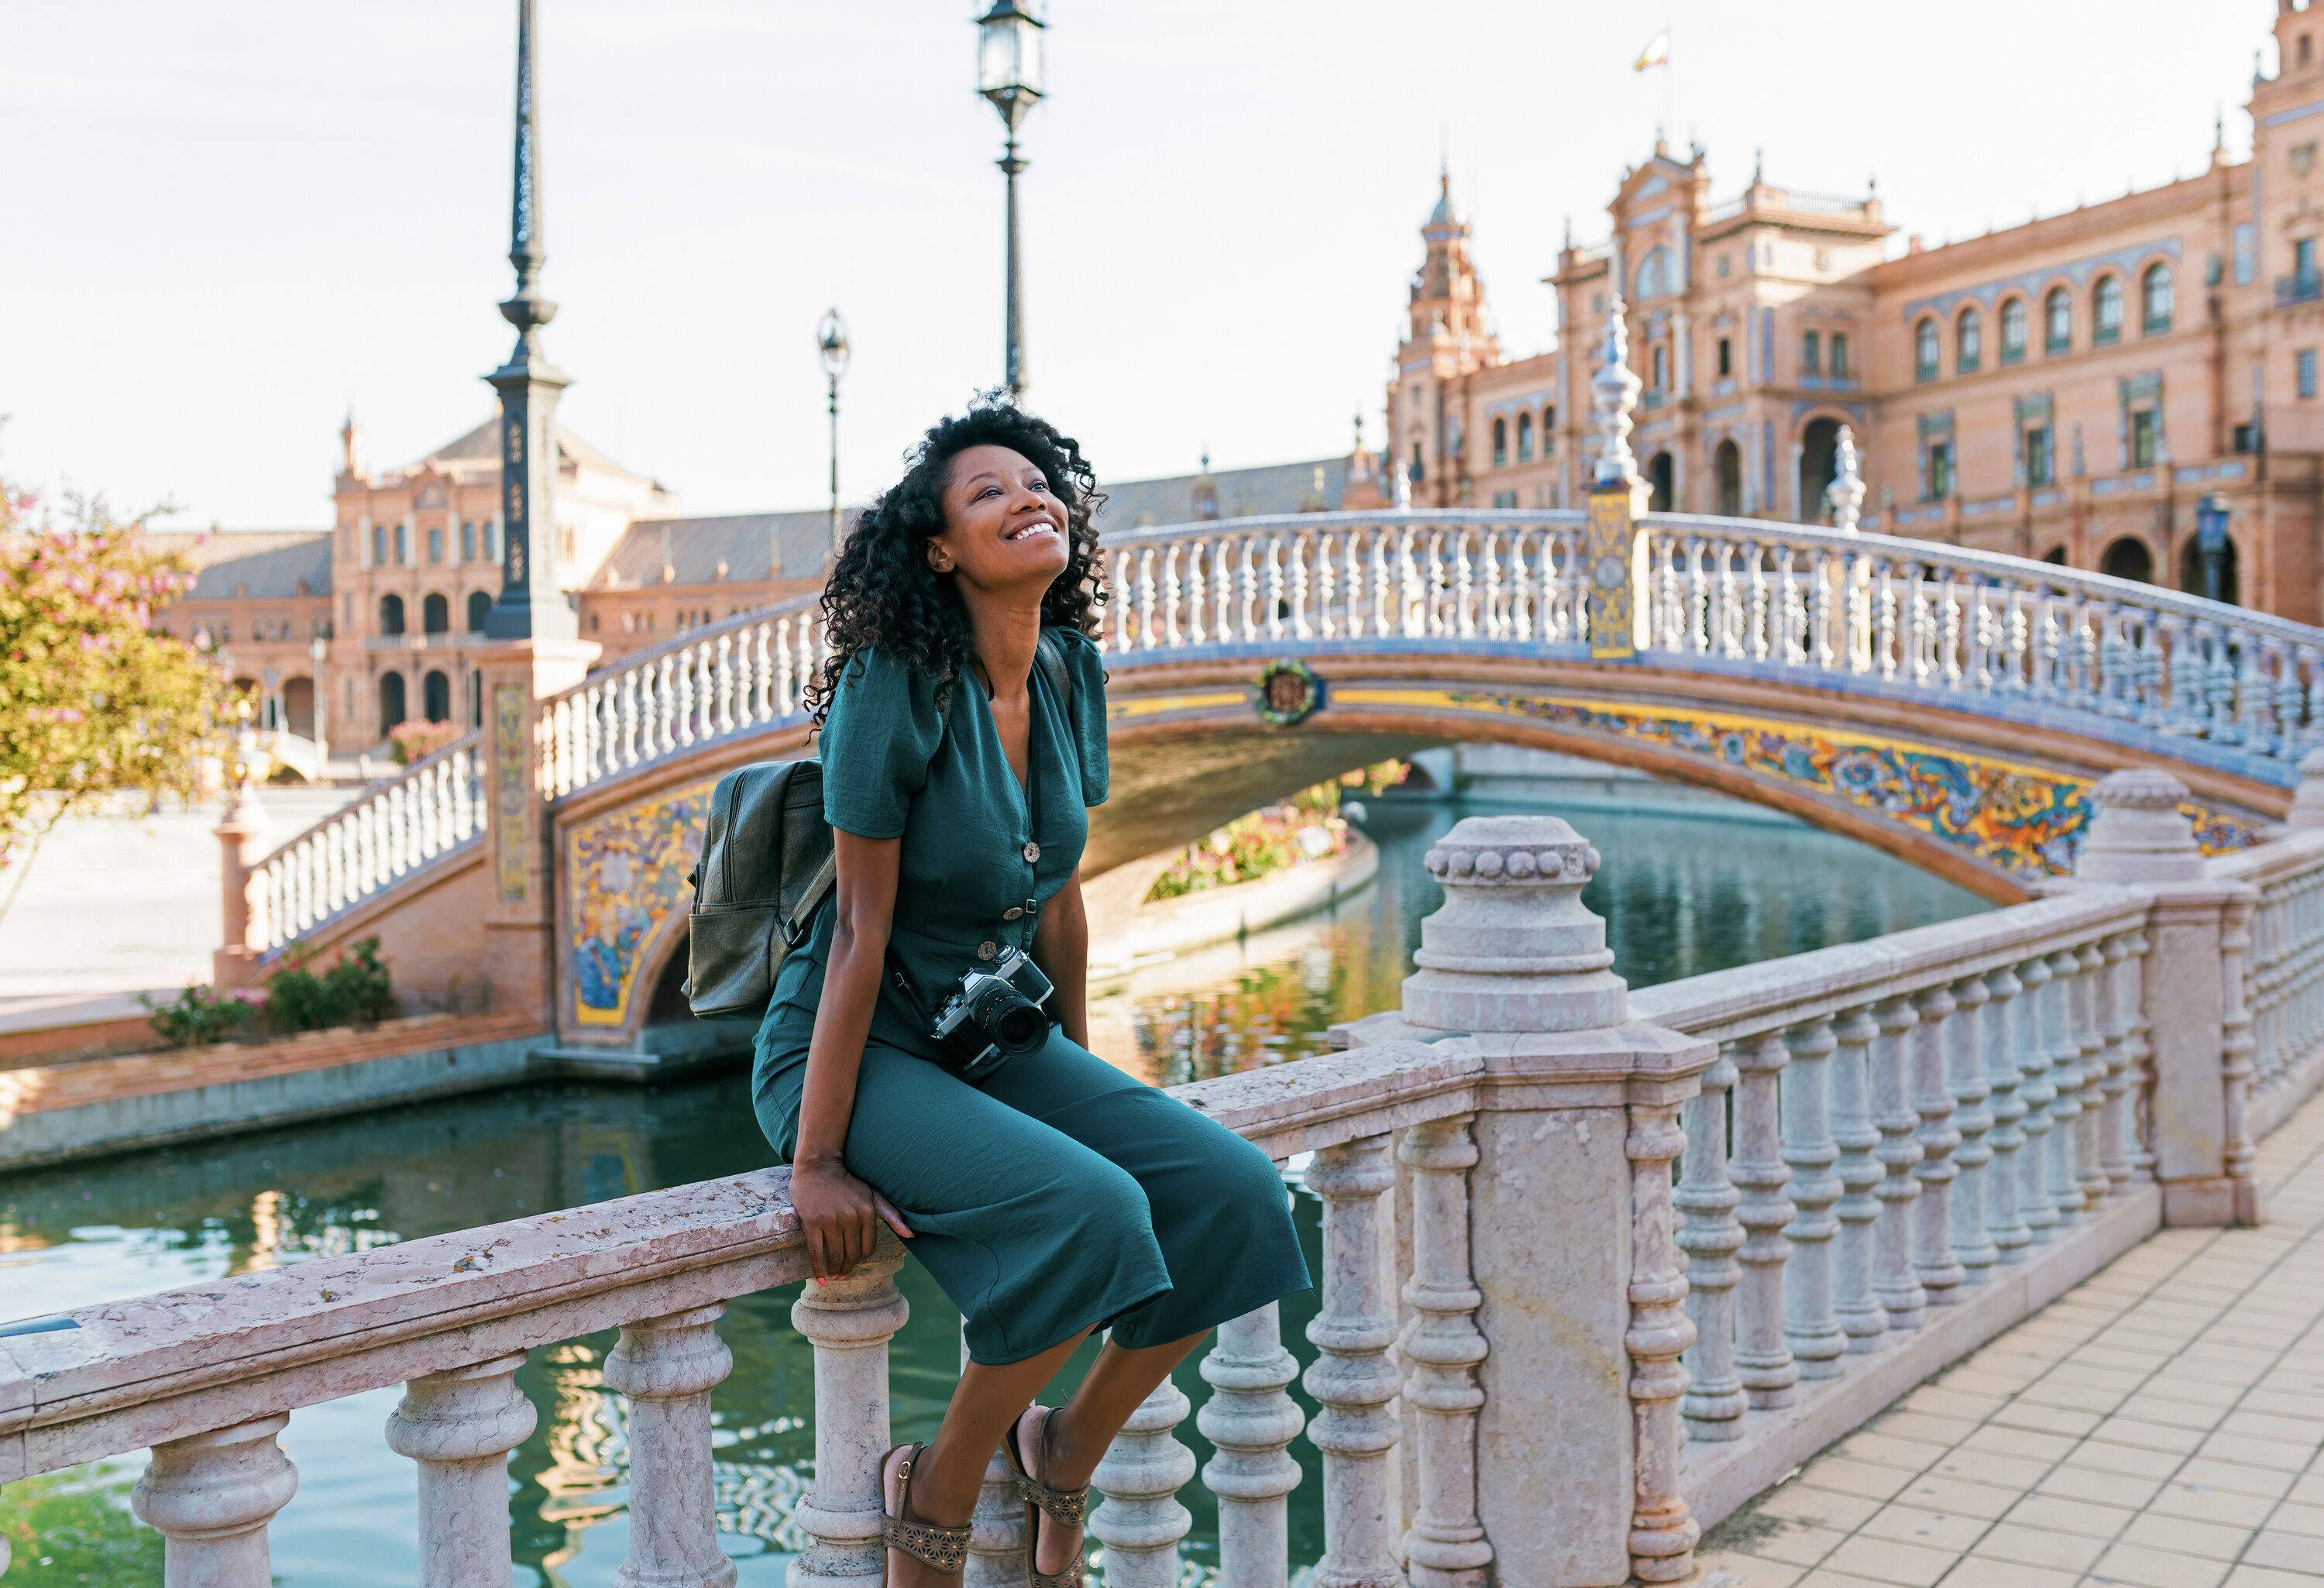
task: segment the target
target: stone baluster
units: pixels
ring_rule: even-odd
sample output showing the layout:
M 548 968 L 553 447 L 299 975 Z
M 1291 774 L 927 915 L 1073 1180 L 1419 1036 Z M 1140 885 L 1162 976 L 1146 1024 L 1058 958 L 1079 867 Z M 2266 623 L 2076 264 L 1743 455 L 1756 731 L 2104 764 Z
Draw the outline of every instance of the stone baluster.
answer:
M 1742 1194 L 1735 1216 L 1748 1235 L 1737 1256 L 1744 1272 L 1738 1287 L 1736 1360 L 1739 1376 L 1754 1408 L 1779 1408 L 1791 1403 L 1801 1372 L 1784 1338 L 1784 1271 L 1791 1247 L 1783 1232 L 1795 1211 L 1783 1193 L 1787 1172 L 1779 1154 L 1780 1131 L 1778 1081 L 1789 1053 L 1780 1035 L 1771 1033 L 1737 1044 L 1737 1065 L 1740 1078 L 1735 1089 L 1734 1154 L 1729 1174 Z
M 2271 666 L 2277 753 L 2290 757 L 2302 741 L 2301 722 L 2304 691 L 2293 650 L 2280 642 L 2270 641 L 2267 648 Z
M 1303 1386 L 1322 1408 L 1307 1430 L 1310 1442 L 1323 1454 L 1325 1552 L 1313 1577 L 1317 1588 L 1391 1588 L 1402 1579 L 1389 1457 L 1397 1443 L 1398 1373 L 1389 1353 L 1397 1330 L 1384 1281 L 1382 1193 L 1394 1182 L 1386 1134 L 1316 1150 L 1306 1173 L 1306 1186 L 1323 1201 L 1322 1308 L 1305 1332 L 1321 1354 L 1303 1377 Z
M 1986 1180 L 1987 1227 L 2003 1263 L 2022 1261 L 2034 1236 L 2024 1217 L 2018 1155 L 2026 1140 L 2022 1125 L 2027 1108 L 2018 1093 L 2023 1077 L 2017 1057 L 2021 1049 L 2022 1018 L 2015 1004 L 2024 989 L 2012 966 L 2005 965 L 1987 973 L 1983 980 L 1989 996 L 1983 1044 L 1985 1074 L 1991 1089 L 1990 1107 L 1994 1123 L 1986 1139 L 1993 1152 Z
M 730 1588 L 737 1568 L 719 1549 L 715 1518 L 711 1395 L 731 1371 L 733 1358 L 715 1327 L 725 1307 L 714 1304 L 625 1326 L 604 1366 L 604 1381 L 629 1399 L 629 1555 L 612 1579 L 616 1588 Z
M 1693 1551 L 1701 1532 L 1681 1491 L 1684 1437 L 1678 1403 L 1687 1382 L 1682 1357 L 1694 1338 L 1694 1328 L 1683 1307 L 1687 1285 L 1672 1238 L 1671 1166 L 1685 1144 L 1676 1122 L 1680 1104 L 1675 1100 L 1633 1104 L 1624 1149 L 1631 1167 L 1630 1319 L 1623 1341 L 1633 1365 L 1627 1390 L 1632 1405 L 1636 1473 L 1628 1545 L 1632 1576 L 1642 1584 L 1697 1582 Z
M 1136 650 L 1149 651 L 1158 649 L 1159 643 L 1157 616 L 1157 584 L 1156 577 L 1154 548 L 1148 546 L 1139 549 L 1136 567 L 1135 591 L 1138 623 Z
M 1342 537 L 1336 531 L 1323 531 L 1312 540 L 1315 587 L 1314 631 L 1328 640 L 1338 636 L 1342 628 L 1338 585 L 1339 550 Z
M 2051 1122 L 2044 1191 L 2058 1213 L 2060 1227 L 2070 1227 L 2082 1222 L 2086 1204 L 2078 1180 L 2077 1141 L 2083 1082 L 2074 984 L 2080 978 L 2079 957 L 2073 950 L 2059 950 L 2047 956 L 2052 976 L 2048 995 L 2050 1005 L 2051 1083 L 2056 1092 L 2048 1110 Z
M 2038 956 L 2019 964 L 2015 970 L 2022 990 L 2017 1002 L 2021 1013 L 2021 1032 L 2015 1052 L 2021 1077 L 2017 1096 L 2025 1107 L 2022 1127 L 2024 1140 L 2018 1155 L 2018 1209 L 2036 1244 L 2047 1242 L 2059 1223 L 2059 1210 L 2046 1191 L 2052 1120 L 2048 1110 L 2056 1094 L 2050 1075 L 2052 1057 L 2047 1032 L 2047 988 L 2052 974 L 2044 958 Z
M 1859 1353 L 1877 1349 L 1887 1331 L 1887 1316 L 1875 1291 L 1876 1225 L 1882 1209 L 1875 1191 L 1883 1180 L 1884 1168 L 1875 1155 L 1882 1138 L 1874 1120 L 1870 1050 L 1880 1031 L 1869 1008 L 1858 1006 L 1843 1013 L 1834 1025 L 1836 1045 L 1830 1075 L 1832 1136 L 1840 1152 L 1835 1170 L 1844 1191 L 1835 1209 L 1839 1225 L 1833 1244 L 1836 1317 L 1848 1339 L 1848 1351 Z
M 1213 639 L 1222 643 L 1239 639 L 1234 622 L 1234 575 L 1231 548 L 1234 542 L 1223 536 L 1213 543 L 1213 572 L 1212 587 L 1214 611 Z
M 2153 1121 L 2153 1051 L 2151 1038 L 2152 1025 L 2144 1006 L 2150 940 L 2143 927 L 2129 933 L 2118 997 L 2127 1016 L 2126 1051 L 2129 1086 L 2125 1101 L 2124 1128 L 2133 1181 L 2142 1184 L 2153 1182 L 2157 1165 Z
M 699 648 L 692 645 L 680 648 L 664 659 L 674 684 L 671 709 L 672 728 L 676 747 L 688 747 L 696 741 L 697 700 L 696 655 Z
M 971 1528 L 963 1579 L 964 1588 L 1023 1588 L 1027 1581 L 1028 1546 L 1032 1534 L 1026 1522 L 1026 1505 L 1013 1481 L 1013 1465 L 997 1443 L 986 1463 L 970 1520 Z M 964 1320 L 961 1330 L 960 1360 L 964 1371 L 971 1359 Z
M 884 1506 L 877 1465 L 890 1441 L 888 1346 L 909 1312 L 892 1279 L 902 1261 L 899 1242 L 882 1232 L 873 1257 L 842 1278 L 822 1284 L 806 1283 L 791 1310 L 792 1325 L 813 1345 L 815 1370 L 814 1413 L 815 1478 L 795 1507 L 794 1519 L 812 1541 L 798 1557 L 798 1568 L 822 1588 L 881 1588 L 886 1574 L 881 1524 Z
M 1475 1319 L 1483 1298 L 1471 1273 L 1468 1173 L 1480 1159 L 1468 1115 L 1410 1125 L 1401 1133 L 1397 1155 L 1411 1170 L 1413 1273 L 1402 1293 L 1415 1313 L 1398 1343 L 1398 1353 L 1410 1368 L 1401 1393 L 1417 1417 L 1418 1504 L 1403 1547 L 1415 1588 L 1482 1588 L 1493 1554 L 1477 1514 L 1476 1416 L 1485 1399 L 1475 1374 L 1489 1348 Z
M 1133 1412 L 1109 1446 L 1091 1479 L 1092 1489 L 1102 1499 L 1087 1514 L 1086 1533 L 1103 1546 L 1105 1588 L 1176 1588 L 1180 1576 L 1179 1544 L 1192 1526 L 1192 1515 L 1176 1498 L 1177 1491 L 1195 1473 L 1194 1455 L 1172 1432 L 1191 1410 L 1190 1401 L 1167 1375 Z
M 1913 1204 L 1921 1190 L 1914 1174 L 1923 1152 L 1915 1138 L 1920 1121 L 1911 1101 L 1909 1040 L 1916 1019 L 1910 998 L 1897 996 L 1882 1001 L 1874 1010 L 1880 1034 L 1873 1048 L 1872 1075 L 1875 1122 L 1882 1138 L 1877 1154 L 1886 1172 L 1875 1193 L 1881 1205 L 1875 1242 L 1876 1290 L 1892 1330 L 1917 1328 L 1924 1319 L 1925 1296 L 1914 1270 Z
M 2208 736 L 2218 743 L 2240 743 L 2243 738 L 2236 709 L 2237 674 L 2227 630 L 2216 623 L 2203 623 L 2205 664 L 2204 694 L 2208 709 Z
M 386 1426 L 389 1447 L 419 1465 L 419 1588 L 479 1588 L 510 1583 L 512 1572 L 508 1495 L 508 1454 L 534 1432 L 536 1408 L 516 1386 L 515 1376 L 527 1358 L 521 1353 L 413 1380 Z
M 722 735 L 733 733 L 737 726 L 737 697 L 740 692 L 734 653 L 733 634 L 728 631 L 718 635 L 715 645 L 715 671 L 716 685 L 716 708 L 715 731 Z M 742 709 L 743 721 L 748 721 L 746 704 Z
M 1470 550 L 1472 532 L 1464 527 L 1452 531 L 1452 608 L 1446 630 L 1463 638 L 1473 637 L 1477 631 L 1474 617 L 1472 564 Z
M 1914 1273 L 1928 1305 L 1948 1305 L 1957 1299 L 1965 1269 L 1951 1248 L 1951 1196 L 1958 1171 L 1951 1159 L 1961 1135 L 1951 1121 L 1958 1105 L 1950 1087 L 1947 1053 L 1957 1003 L 1948 985 L 1940 985 L 1915 995 L 1913 1003 L 1918 1020 L 1912 1038 L 1912 1105 L 1920 1121 L 1914 1138 L 1922 1154 L 1914 1172 L 1920 1192 L 1915 1200 Z
M 2075 1150 L 2077 1180 L 2086 1208 L 2096 1209 L 2107 1196 L 2113 1182 L 2104 1164 L 2109 1103 L 2108 1084 L 2116 1066 L 2111 1045 L 2103 1027 L 2101 1002 L 2109 975 L 2100 943 L 2093 941 L 2081 945 L 2075 954 L 2078 972 L 2071 989 L 2082 1078 Z
M 2225 900 L 2221 913 L 2220 949 L 2223 1008 L 2221 1024 L 2222 1165 L 2231 1193 L 2234 1223 L 2252 1226 L 2261 1223 L 2258 1185 L 2255 1175 L 2255 1151 L 2248 1123 L 2255 1049 L 2251 1015 L 2246 1004 L 2246 965 L 2251 941 L 2250 927 L 2256 899 L 2255 890 L 2247 890 Z
M 1845 1188 L 1832 1172 L 1840 1153 L 1831 1124 L 1829 1062 L 1839 1046 L 1831 1020 L 1819 1019 L 1793 1028 L 1784 1035 L 1790 1058 L 1779 1085 L 1784 1159 L 1792 1172 L 1783 1192 L 1796 1212 L 1782 1233 L 1793 1251 L 1784 1273 L 1785 1340 L 1803 1379 L 1815 1380 L 1838 1376 L 1848 1339 L 1835 1315 L 1831 1265 L 1833 1239 L 1840 1225 L 1832 1207 Z
M 297 1473 L 275 1441 L 287 1422 L 287 1415 L 281 1414 L 154 1445 L 149 1465 L 132 1491 L 133 1514 L 164 1535 L 164 1588 L 268 1588 L 272 1582 L 267 1526 L 297 1491 Z M 505 1541 L 507 1519 L 504 1491 L 497 1511 Z
M 1301 1481 L 1301 1468 L 1287 1448 L 1305 1426 L 1304 1415 L 1286 1390 L 1299 1373 L 1295 1360 L 1280 1343 L 1279 1303 L 1273 1303 L 1222 1324 L 1199 1371 L 1213 1390 L 1196 1415 L 1196 1426 L 1217 1451 L 1201 1471 L 1205 1488 L 1216 1498 L 1219 1510 L 1219 1588 L 1280 1588 L 1287 1578 L 1289 1555 L 1287 1497 Z
M 2247 636 L 2235 647 L 2239 656 L 2236 681 L 2236 699 L 2238 736 L 2244 744 L 2264 754 L 2273 750 L 2272 693 L 2261 661 L 2261 645 Z
M 1997 1122 L 1988 1105 L 1992 1092 L 1984 1064 L 1985 1012 L 1992 996 L 1982 975 L 1968 975 L 1950 984 L 1958 1016 L 1947 1023 L 1946 1071 L 1957 1108 L 1952 1120 L 1960 1140 L 1951 1157 L 1959 1173 L 1951 1192 L 1950 1243 L 1955 1260 L 1961 1265 L 1964 1284 L 1974 1286 L 1987 1281 L 1999 1256 L 1988 1225 L 1987 1190 L 1994 1150 L 1987 1138 Z
M 1259 557 L 1256 536 L 1246 534 L 1239 538 L 1240 565 L 1239 638 L 1247 641 L 1256 641 L 1268 632 L 1268 624 L 1272 615 L 1272 606 L 1263 605 L 1260 592 L 1260 577 L 1264 559 Z
M 1739 1438 L 1748 1399 L 1735 1367 L 1736 1289 L 1742 1271 L 1734 1256 L 1746 1239 L 1734 1213 L 1740 1197 L 1728 1171 L 1729 1107 L 1738 1074 L 1730 1045 L 1722 1045 L 1717 1060 L 1703 1075 L 1701 1093 L 1684 1106 L 1685 1145 L 1674 1205 L 1685 1219 L 1675 1239 L 1690 1259 L 1687 1309 L 1696 1326 L 1696 1338 L 1685 1362 L 1692 1379 L 1681 1407 L 1692 1437 L 1705 1442 Z
M 1207 563 L 1208 542 L 1198 539 L 1188 547 L 1186 557 L 1186 575 L 1187 638 L 1190 643 L 1199 645 L 1206 642 L 1209 633 Z
M 2135 1181 L 2132 1160 L 2135 1147 L 2135 1062 L 2131 1050 L 2132 1017 L 2125 994 L 2123 966 L 2130 961 L 2132 933 L 2115 933 L 2100 944 L 2102 968 L 2098 974 L 2097 1005 L 2106 1066 L 2098 1157 L 2113 1193 L 2119 1196 Z

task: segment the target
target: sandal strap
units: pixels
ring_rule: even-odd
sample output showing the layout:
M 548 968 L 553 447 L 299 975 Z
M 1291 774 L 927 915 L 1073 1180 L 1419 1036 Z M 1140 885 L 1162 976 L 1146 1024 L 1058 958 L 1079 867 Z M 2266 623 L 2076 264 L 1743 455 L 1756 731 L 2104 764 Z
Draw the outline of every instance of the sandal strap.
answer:
M 1028 1568 L 1029 1588 L 1084 1588 L 1085 1577 L 1082 1565 L 1077 1562 L 1064 1570 L 1051 1574 Z
M 1020 1495 L 1062 1525 L 1081 1526 L 1084 1521 L 1090 1485 L 1085 1484 L 1070 1491 L 1053 1488 L 1031 1477 L 1012 1465 L 1010 1475 Z
M 914 1556 L 936 1570 L 950 1573 L 964 1567 L 967 1544 L 973 1524 L 943 1525 L 913 1520 L 887 1512 L 883 1507 L 881 1520 L 882 1542 Z M 909 1510 L 908 1493 L 912 1465 L 926 1445 L 917 1443 L 908 1451 L 899 1472 L 898 1510 Z

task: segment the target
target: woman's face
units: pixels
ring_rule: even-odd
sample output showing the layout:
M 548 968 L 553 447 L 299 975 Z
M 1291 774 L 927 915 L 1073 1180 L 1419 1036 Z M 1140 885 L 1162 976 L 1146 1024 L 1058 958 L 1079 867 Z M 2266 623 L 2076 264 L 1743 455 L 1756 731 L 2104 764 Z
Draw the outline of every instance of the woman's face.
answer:
M 990 443 L 964 449 L 952 459 L 942 494 L 945 530 L 927 542 L 928 564 L 939 572 L 954 572 L 964 585 L 990 592 L 1030 586 L 1044 592 L 1070 561 L 1066 506 L 1052 491 L 1041 470 L 1016 449 Z

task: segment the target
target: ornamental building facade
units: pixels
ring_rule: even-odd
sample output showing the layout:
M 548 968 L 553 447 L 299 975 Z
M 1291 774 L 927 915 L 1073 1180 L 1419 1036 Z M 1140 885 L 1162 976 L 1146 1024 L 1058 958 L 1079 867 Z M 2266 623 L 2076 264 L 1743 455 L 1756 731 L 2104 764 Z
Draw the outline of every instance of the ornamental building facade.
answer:
M 2207 495 L 2225 499 L 2229 540 L 2219 571 L 2225 598 L 2309 623 L 2324 619 L 2319 502 L 2324 427 L 2318 361 L 2324 346 L 2324 11 L 2278 0 L 2273 70 L 2254 77 L 2252 157 L 2229 161 L 2220 134 L 2200 175 L 1944 247 L 1893 249 L 1880 198 L 1796 193 L 1754 174 L 1738 197 L 1715 200 L 1703 151 L 1657 148 L 1617 185 L 1605 241 L 1563 249 L 1545 280 L 1555 290 L 1563 353 L 1509 359 L 1499 349 L 1448 183 L 1422 231 L 1424 252 L 1387 395 L 1392 448 L 1419 503 L 1531 508 L 1577 505 L 1595 455 L 1587 388 L 1612 300 L 1625 300 L 1630 360 L 1644 386 L 1632 441 L 1656 510 L 1823 522 L 1840 428 L 1854 428 L 1869 492 L 1862 528 L 2030 557 L 2202 593 L 2195 509 Z

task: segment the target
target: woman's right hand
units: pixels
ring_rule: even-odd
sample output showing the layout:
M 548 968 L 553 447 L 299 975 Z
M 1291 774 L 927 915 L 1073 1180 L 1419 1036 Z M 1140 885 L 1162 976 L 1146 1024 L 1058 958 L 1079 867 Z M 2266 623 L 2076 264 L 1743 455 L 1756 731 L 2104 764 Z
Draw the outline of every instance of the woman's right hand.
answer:
M 793 1164 L 791 1199 L 805 1235 L 812 1277 L 820 1282 L 843 1277 L 872 1254 L 878 1222 L 885 1221 L 902 1239 L 913 1236 L 898 1209 L 881 1195 L 847 1171 L 840 1161 L 833 1158 Z

